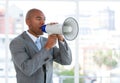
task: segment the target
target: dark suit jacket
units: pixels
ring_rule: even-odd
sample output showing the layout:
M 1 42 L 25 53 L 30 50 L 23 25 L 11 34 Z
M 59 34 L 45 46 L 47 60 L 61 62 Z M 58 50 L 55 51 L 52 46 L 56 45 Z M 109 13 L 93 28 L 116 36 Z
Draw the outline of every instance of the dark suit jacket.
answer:
M 15 67 L 16 73 L 17 83 L 44 83 L 45 80 L 46 82 L 47 83 L 54 83 L 52 82 L 53 66 L 53 61 L 54 61 L 63 65 L 67 65 L 71 64 L 72 60 L 72 58 L 71 51 L 66 42 L 66 40 L 64 44 L 62 42 L 58 41 L 59 47 L 58 49 L 56 46 L 54 47 L 49 51 L 48 51 L 42 47 L 40 51 L 38 49 L 32 40 L 26 33 L 27 32 L 23 32 L 23 33 L 12 40 L 10 44 L 10 49 L 12 57 L 13 62 Z M 41 42 L 43 47 L 46 42 L 47 38 L 42 37 L 42 41 Z M 46 66 L 46 81 L 44 77 L 45 76 L 43 64 L 44 65 Z

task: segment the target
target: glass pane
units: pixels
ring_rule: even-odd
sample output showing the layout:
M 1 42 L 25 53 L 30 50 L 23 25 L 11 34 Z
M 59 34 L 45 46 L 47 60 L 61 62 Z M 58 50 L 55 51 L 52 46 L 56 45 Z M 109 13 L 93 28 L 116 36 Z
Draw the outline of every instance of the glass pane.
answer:
M 90 83 L 91 81 L 95 81 L 95 83 L 118 83 L 120 82 L 119 77 L 120 73 L 119 68 L 119 48 L 120 42 L 117 41 L 120 41 L 119 37 L 120 35 L 119 30 L 120 32 L 120 27 L 119 23 L 120 19 L 120 2 L 118 1 L 81 1 L 79 2 L 79 6 L 80 12 L 79 10 L 80 15 L 79 19 L 80 19 L 79 23 L 80 27 L 80 49 L 84 51 L 80 54 L 80 56 L 84 57 L 80 59 L 81 67 L 81 74 L 85 75 L 86 76 L 85 81 L 85 83 Z M 81 62 L 82 61 L 84 62 Z M 119 71 L 116 71 L 117 70 Z

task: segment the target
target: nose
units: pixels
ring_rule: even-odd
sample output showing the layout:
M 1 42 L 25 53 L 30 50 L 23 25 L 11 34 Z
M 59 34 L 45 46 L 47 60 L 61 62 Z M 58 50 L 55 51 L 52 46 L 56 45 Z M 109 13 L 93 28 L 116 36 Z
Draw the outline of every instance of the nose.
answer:
M 41 19 L 41 24 L 44 24 L 45 22 L 45 17 Z
M 45 23 L 45 21 L 43 19 L 41 22 L 40 20 L 40 25 L 44 25 Z

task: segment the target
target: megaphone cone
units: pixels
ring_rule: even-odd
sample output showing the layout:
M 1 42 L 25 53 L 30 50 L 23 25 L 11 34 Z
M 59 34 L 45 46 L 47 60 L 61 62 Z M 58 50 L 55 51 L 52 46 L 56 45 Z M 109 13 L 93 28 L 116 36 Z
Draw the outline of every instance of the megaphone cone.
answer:
M 41 27 L 43 32 L 45 32 L 49 34 L 63 34 L 65 38 L 66 39 L 70 41 L 75 39 L 77 36 L 79 31 L 79 27 L 77 22 L 74 18 L 70 17 L 66 19 L 65 20 L 63 23 L 63 25 L 59 24 L 55 24 L 51 25 L 47 24 L 49 25 L 44 25 Z

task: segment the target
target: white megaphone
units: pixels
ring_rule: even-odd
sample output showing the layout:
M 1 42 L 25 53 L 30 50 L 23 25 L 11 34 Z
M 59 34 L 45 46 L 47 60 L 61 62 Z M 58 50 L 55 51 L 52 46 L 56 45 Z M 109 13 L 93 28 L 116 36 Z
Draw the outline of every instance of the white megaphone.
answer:
M 41 28 L 43 32 L 50 34 L 63 34 L 65 38 L 66 39 L 70 41 L 75 39 L 77 36 L 79 31 L 79 27 L 77 22 L 74 18 L 70 17 L 66 19 L 65 20 L 63 24 L 64 25 L 59 24 L 55 24 L 51 25 L 49 24 L 47 25 L 43 25 Z

